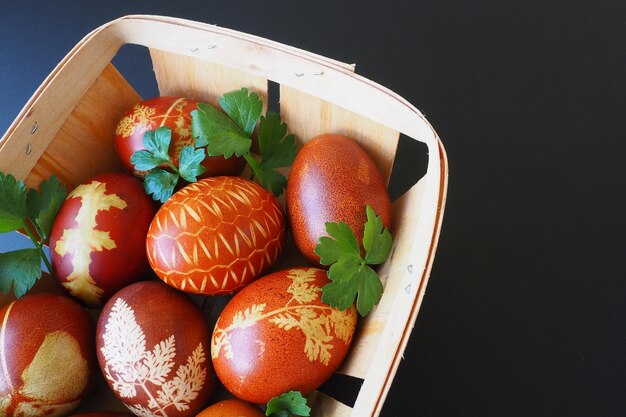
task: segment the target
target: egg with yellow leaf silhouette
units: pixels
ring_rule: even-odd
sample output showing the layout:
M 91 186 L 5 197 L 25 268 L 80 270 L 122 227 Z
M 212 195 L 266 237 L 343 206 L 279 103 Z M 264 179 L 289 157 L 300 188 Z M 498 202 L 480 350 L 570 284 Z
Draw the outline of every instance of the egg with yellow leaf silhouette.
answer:
M 100 367 L 109 386 L 120 400 L 137 416 L 176 417 L 194 417 L 206 404 L 214 389 L 214 374 L 209 356 L 210 342 L 210 329 L 200 310 L 188 296 L 173 289 L 162 282 L 146 281 L 129 285 L 114 295 L 103 308 L 97 325 L 96 350 Z
M 57 214 L 50 238 L 50 249 L 52 265 L 55 277 L 68 293 L 89 307 L 98 307 L 103 305 L 110 296 L 128 284 L 144 279 L 151 275 L 145 251 L 145 241 L 149 225 L 157 209 L 156 205 L 146 194 L 139 180 L 128 174 L 110 173 L 100 175 L 78 186 L 69 195 Z
M 321 301 L 321 288 L 329 282 L 324 270 L 316 268 L 292 268 L 269 274 L 250 284 L 233 297 L 221 313 L 213 332 L 211 344 L 211 354 L 215 370 L 219 379 L 230 392 L 239 398 L 254 403 L 267 403 L 271 398 L 293 390 L 306 394 L 316 389 L 332 375 L 343 360 L 349 349 L 357 322 L 356 308 L 352 307 L 344 311 L 332 308 Z
M 0 416 L 15 417 L 54 417 L 68 415 L 74 411 L 90 388 L 92 376 L 95 370 L 94 339 L 94 327 L 91 318 L 77 303 L 64 296 L 50 294 L 26 295 L 6 306 L 0 312 Z

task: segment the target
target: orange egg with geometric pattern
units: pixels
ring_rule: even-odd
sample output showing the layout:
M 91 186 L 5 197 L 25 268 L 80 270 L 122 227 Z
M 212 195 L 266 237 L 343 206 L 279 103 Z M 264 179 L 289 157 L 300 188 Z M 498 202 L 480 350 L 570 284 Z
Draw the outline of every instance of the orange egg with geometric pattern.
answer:
M 211 343 L 211 354 L 215 370 L 219 379 L 232 394 L 243 400 L 259 404 L 266 403 L 272 398 L 293 390 L 306 394 L 316 389 L 334 373 L 345 357 L 351 344 L 357 321 L 357 313 L 353 306 L 343 312 L 321 302 L 321 288 L 329 282 L 326 271 L 316 268 L 291 268 L 269 274 L 252 283 L 236 294 L 223 310 L 214 328 Z
M 239 177 L 210 177 L 188 185 L 176 193 L 159 209 L 150 226 L 146 242 L 146 248 L 149 262 L 156 274 L 167 284 L 186 292 L 210 295 L 227 294 L 240 289 L 263 274 L 279 258 L 284 245 L 286 226 L 283 210 L 273 195 L 256 183 Z
M 0 310 L 0 387 L 0 417 L 52 417 L 70 415 L 78 406 L 90 389 L 93 377 L 97 371 L 94 350 L 94 325 L 88 314 L 74 301 L 65 296 L 53 294 L 38 294 L 25 296 L 9 304 Z
M 90 181 L 78 186 L 69 194 L 58 213 L 50 237 L 50 249 L 53 271 L 58 282 L 69 294 L 89 307 L 100 307 L 116 292 L 128 284 L 147 278 L 151 275 L 145 252 L 145 240 L 150 222 L 157 210 L 157 206 L 146 194 L 139 180 L 127 174 L 115 173 L 98 175 Z
M 133 153 L 144 149 L 143 139 L 144 133 L 164 126 L 170 128 L 172 133 L 169 155 L 172 163 L 177 167 L 181 151 L 183 146 L 193 145 L 195 141 L 192 136 L 191 123 L 191 112 L 197 108 L 197 101 L 188 98 L 165 96 L 143 101 L 135 105 L 120 119 L 115 134 L 115 149 L 125 168 L 131 173 L 140 178 L 144 176 L 144 172 L 136 171 L 130 160 Z M 226 159 L 222 156 L 208 156 L 200 163 L 207 169 L 200 177 L 223 175 L 236 175 L 240 173 L 245 165 L 245 160 L 241 157 L 233 157 Z

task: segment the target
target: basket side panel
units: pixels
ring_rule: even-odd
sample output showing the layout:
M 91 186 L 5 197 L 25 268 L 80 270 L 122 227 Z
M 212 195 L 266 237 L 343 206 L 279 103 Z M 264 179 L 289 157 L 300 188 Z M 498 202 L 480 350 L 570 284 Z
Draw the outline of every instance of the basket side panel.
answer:
M 54 173 L 62 183 L 71 188 L 101 173 L 122 170 L 113 146 L 115 129 L 122 115 L 135 104 L 140 101 L 140 97 L 113 65 L 109 64 L 78 103 L 24 181 L 29 187 L 34 187 Z
M 295 133 L 301 144 L 320 134 L 327 133 L 336 133 L 348 136 L 356 140 L 369 154 L 376 163 L 385 180 L 389 179 L 399 139 L 399 132 L 379 124 L 370 119 L 357 114 L 319 98 L 281 84 L 280 91 L 281 118 L 288 124 L 291 132 Z
M 311 417 L 349 417 L 352 411 L 350 407 L 318 391 L 314 391 L 307 399 L 307 403 L 311 408 Z
M 217 106 L 218 98 L 227 92 L 245 87 L 252 91 L 256 92 L 266 105 L 267 101 L 267 79 L 253 75 L 243 71 L 191 57 L 155 49 L 150 49 L 153 66 L 161 96 L 182 96 Z

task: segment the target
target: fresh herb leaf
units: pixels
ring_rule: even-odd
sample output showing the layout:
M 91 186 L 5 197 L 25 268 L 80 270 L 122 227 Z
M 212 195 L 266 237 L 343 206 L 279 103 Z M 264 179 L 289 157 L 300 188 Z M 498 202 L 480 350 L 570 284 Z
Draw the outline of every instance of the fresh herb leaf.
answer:
M 27 215 L 26 200 L 27 190 L 23 182 L 18 180 L 10 174 L 5 174 L 0 172 L 0 233 L 10 232 L 18 229 L 23 226 L 23 222 Z
M 144 181 L 144 189 L 148 195 L 152 194 L 154 200 L 164 203 L 173 193 L 179 178 L 178 174 L 169 172 L 159 168 L 155 168 L 146 174 Z
M 322 288 L 322 301 L 330 306 L 344 310 L 350 307 L 356 298 L 356 307 L 362 317 L 368 314 L 381 298 L 383 290 L 383 286 L 376 272 L 369 266 L 383 263 L 389 255 L 392 244 L 392 236 L 382 223 L 382 219 L 377 215 L 371 207 L 367 205 L 366 209 L 367 221 L 364 228 L 363 245 L 366 254 L 362 258 L 358 242 L 352 231 L 346 223 L 326 223 L 326 230 L 329 236 L 320 238 L 314 252 L 319 256 L 321 265 L 330 265 L 328 276 L 331 281 Z
M 181 151 L 179 162 L 179 173 L 182 178 L 189 182 L 193 182 L 197 181 L 197 177 L 206 171 L 206 168 L 201 163 L 205 158 L 205 153 L 204 149 L 197 149 L 193 146 L 184 146 Z
M 218 103 L 222 108 L 237 124 L 245 133 L 247 137 L 251 136 L 262 112 L 263 104 L 256 93 L 249 92 L 247 88 L 240 88 L 242 89 L 225 93 L 222 97 L 218 99 Z
M 67 195 L 67 190 L 59 181 L 57 177 L 53 175 L 47 180 L 42 181 L 40 185 L 40 191 L 38 192 L 34 189 L 29 189 L 27 193 L 27 212 L 28 216 L 35 227 L 42 241 L 48 240 L 55 219 L 57 214 Z
M 246 134 L 236 123 L 217 109 L 207 104 L 199 103 L 196 110 L 191 111 L 192 119 L 192 136 L 196 138 L 196 146 L 200 147 L 207 146 L 207 155 L 214 156 L 222 155 L 226 158 L 230 158 L 233 154 L 237 156 L 241 156 L 250 150 L 251 142 L 250 135 Z
M 153 156 L 161 161 L 160 163 L 166 163 L 170 160 L 168 152 L 172 136 L 171 128 L 163 126 L 155 130 L 145 132 L 143 139 L 143 144 L 147 151 L 149 151 Z
M 23 249 L 4 253 L 0 253 L 0 289 L 7 295 L 12 287 L 16 298 L 23 296 L 35 283 L 42 275 L 40 254 L 38 249 Z
M 290 166 L 295 158 L 297 151 L 295 140 L 295 136 L 291 134 L 287 134 L 287 125 L 281 121 L 279 113 L 268 111 L 265 117 L 261 117 L 259 128 L 259 147 L 262 158 L 261 165 L 267 169 Z
M 140 150 L 132 153 L 130 160 L 134 167 L 138 171 L 147 171 L 157 167 L 167 161 L 163 161 L 163 160 L 155 156 L 147 150 Z
M 281 396 L 272 398 L 267 404 L 266 411 L 266 416 L 279 417 L 304 416 L 305 417 L 310 415 L 311 408 L 307 405 L 307 401 L 299 391 L 291 391 L 281 395 Z

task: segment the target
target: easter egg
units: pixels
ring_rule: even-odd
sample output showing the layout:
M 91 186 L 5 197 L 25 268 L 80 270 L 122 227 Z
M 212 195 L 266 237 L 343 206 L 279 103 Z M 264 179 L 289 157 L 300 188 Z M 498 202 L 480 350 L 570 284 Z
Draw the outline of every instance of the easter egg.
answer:
M 293 390 L 306 394 L 316 389 L 334 373 L 344 358 L 350 346 L 357 321 L 356 309 L 352 307 L 342 312 L 321 302 L 321 288 L 329 282 L 325 271 L 317 268 L 292 268 L 269 274 L 251 283 L 232 298 L 221 313 L 213 331 L 211 353 L 214 367 L 218 377 L 225 387 L 238 398 L 254 403 L 266 403 L 272 398 Z
M 265 415 L 259 407 L 237 399 L 227 399 L 211 405 L 198 414 L 196 417 L 265 417 Z
M 76 187 L 68 196 L 57 214 L 51 234 L 49 247 L 54 275 L 62 287 L 73 297 L 90 307 L 101 307 L 111 295 L 128 284 L 146 278 L 150 272 L 145 252 L 145 241 L 149 225 L 157 209 L 156 205 L 146 194 L 139 180 L 127 174 L 110 173 L 100 175 L 87 182 Z
M 48 294 L 26 295 L 6 306 L 0 312 L 0 416 L 13 417 L 54 417 L 68 415 L 76 409 L 91 386 L 92 376 L 95 370 L 94 340 L 94 328 L 92 320 L 79 304 L 64 296 Z
M 132 417 L 132 415 L 124 413 L 114 412 L 108 412 L 104 411 L 106 412 L 89 412 L 77 414 L 75 414 L 69 417 Z
M 191 120 L 191 112 L 197 108 L 197 102 L 189 98 L 165 96 L 142 101 L 131 108 L 121 119 L 115 131 L 115 149 L 120 159 L 127 170 L 141 178 L 145 173 L 136 171 L 131 161 L 131 157 L 134 152 L 145 149 L 143 139 L 145 132 L 166 126 L 171 129 L 172 134 L 169 150 L 170 161 L 177 167 L 178 162 L 183 146 L 193 145 L 196 140 L 192 137 Z M 245 160 L 239 156 L 226 159 L 222 156 L 207 156 L 201 163 L 207 169 L 201 176 L 235 175 L 239 174 L 245 166 Z
M 304 256 L 314 263 L 319 263 L 319 257 L 314 251 L 320 237 L 328 235 L 325 226 L 326 222 L 343 222 L 349 225 L 359 243 L 362 241 L 365 224 L 367 220 L 366 206 L 371 206 L 387 228 L 391 227 L 391 204 L 384 180 L 375 163 L 363 148 L 353 139 L 337 134 L 325 134 L 316 137 L 304 144 L 297 155 L 291 168 L 286 193 L 287 211 L 294 241 Z
M 176 193 L 159 209 L 150 226 L 146 243 L 149 262 L 155 272 L 164 282 L 183 291 L 208 295 L 224 294 L 236 291 L 264 273 L 279 258 L 284 245 L 286 225 L 282 208 L 272 194 L 257 184 L 239 177 L 212 177 L 190 184 Z
M 163 417 L 190 417 L 202 410 L 214 389 L 214 378 L 209 354 L 210 330 L 199 308 L 185 295 L 160 282 L 145 281 L 130 285 L 114 295 L 103 308 L 98 322 L 96 342 L 98 360 L 103 374 L 109 386 L 123 403 L 136 415 L 151 415 Z

